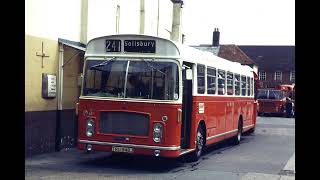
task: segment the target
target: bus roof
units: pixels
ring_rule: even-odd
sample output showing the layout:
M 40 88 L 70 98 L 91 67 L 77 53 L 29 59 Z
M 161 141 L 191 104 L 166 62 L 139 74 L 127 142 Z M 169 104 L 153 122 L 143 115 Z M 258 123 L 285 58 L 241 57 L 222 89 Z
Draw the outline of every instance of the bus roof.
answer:
M 181 44 L 176 44 L 180 50 L 181 53 L 180 56 L 181 61 L 185 61 L 194 63 L 203 64 L 220 69 L 221 69 L 235 73 L 248 76 L 253 77 L 253 72 L 254 72 L 252 68 L 246 65 L 241 65 L 240 63 L 231 61 L 217 56 L 212 53 L 204 51 L 199 50 L 195 48 Z
M 176 59 L 180 64 L 184 61 L 200 64 L 202 64 L 224 70 L 239 74 L 248 76 L 253 77 L 253 69 L 246 65 L 242 65 L 238 62 L 234 62 L 221 58 L 217 56 L 212 53 L 199 50 L 164 38 L 145 35 L 131 34 L 117 34 L 119 35 L 114 35 L 99 37 L 93 39 L 88 42 L 85 57 L 133 57 L 156 58 L 163 58 Z

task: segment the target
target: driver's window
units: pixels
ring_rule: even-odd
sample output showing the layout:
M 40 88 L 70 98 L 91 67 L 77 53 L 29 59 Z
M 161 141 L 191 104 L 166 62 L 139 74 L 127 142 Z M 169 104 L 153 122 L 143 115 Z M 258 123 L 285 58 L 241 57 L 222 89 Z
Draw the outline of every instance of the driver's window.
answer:
M 101 85 L 101 71 L 92 70 L 88 70 L 87 72 L 86 85 L 87 88 L 98 89 L 100 89 Z

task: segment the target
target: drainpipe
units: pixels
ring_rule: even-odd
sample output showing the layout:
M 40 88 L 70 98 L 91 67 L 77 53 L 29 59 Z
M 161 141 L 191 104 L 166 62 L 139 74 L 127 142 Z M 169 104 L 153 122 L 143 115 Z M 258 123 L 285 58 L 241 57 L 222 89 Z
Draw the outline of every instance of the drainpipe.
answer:
M 84 44 L 87 44 L 87 31 L 88 15 L 88 0 L 81 0 L 81 19 L 80 36 L 80 42 Z
M 59 55 L 58 72 L 58 89 L 57 96 L 58 96 L 57 100 L 58 106 L 58 110 L 62 110 L 62 102 L 63 86 L 63 69 L 64 53 L 63 44 L 59 44 Z
M 140 34 L 144 34 L 145 22 L 145 0 L 140 0 L 140 32 L 139 30 Z
M 60 132 L 61 116 L 62 107 L 63 89 L 63 69 L 64 53 L 63 44 L 59 44 L 59 53 L 58 72 L 58 81 L 57 86 L 58 84 L 57 93 L 57 104 L 56 123 L 56 130 L 55 145 L 55 149 L 56 151 L 60 151 L 60 146 L 61 136 Z
M 181 0 L 174 0 L 173 3 L 173 12 L 172 23 L 172 27 L 171 40 L 173 41 L 180 42 L 181 44 L 182 39 L 182 35 L 181 31 L 182 27 L 181 28 L 182 16 L 182 9 L 183 1 Z

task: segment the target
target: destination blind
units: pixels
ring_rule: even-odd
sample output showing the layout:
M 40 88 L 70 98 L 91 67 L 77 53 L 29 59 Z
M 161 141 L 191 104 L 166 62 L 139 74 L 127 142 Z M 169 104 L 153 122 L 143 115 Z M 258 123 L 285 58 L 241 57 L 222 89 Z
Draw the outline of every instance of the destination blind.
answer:
M 155 53 L 156 45 L 156 44 L 155 40 L 124 40 L 123 51 L 126 52 L 145 53 Z M 121 40 L 109 39 L 107 40 L 106 41 L 106 52 L 122 52 L 121 44 Z
M 155 50 L 156 44 L 155 40 L 124 40 L 124 52 L 130 52 L 147 53 L 155 53 Z

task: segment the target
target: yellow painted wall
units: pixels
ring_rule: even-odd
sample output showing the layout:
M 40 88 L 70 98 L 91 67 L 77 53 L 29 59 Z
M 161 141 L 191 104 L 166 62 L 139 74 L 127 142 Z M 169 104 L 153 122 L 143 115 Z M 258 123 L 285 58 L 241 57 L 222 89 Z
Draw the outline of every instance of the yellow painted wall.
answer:
M 27 35 L 25 37 L 25 111 L 36 111 L 57 110 L 57 97 L 53 99 L 46 99 L 42 98 L 41 89 L 42 91 L 42 73 L 55 74 L 57 78 L 57 85 L 56 89 L 58 92 L 58 73 L 59 49 L 58 42 L 53 40 Z M 79 54 L 75 56 L 71 59 L 70 58 L 79 51 L 73 48 L 64 45 L 64 62 L 65 64 L 69 59 L 70 61 L 65 65 L 64 68 L 63 98 L 63 109 L 74 109 L 77 101 L 80 94 L 80 88 L 78 85 L 78 77 L 82 70 L 82 64 L 80 60 L 83 58 L 83 55 Z M 42 41 L 44 44 L 44 52 L 50 57 L 44 57 L 43 62 L 44 68 L 42 68 L 41 61 L 41 57 L 36 56 L 36 52 L 41 53 L 41 45 Z
M 56 41 L 38 37 L 27 35 L 25 35 L 25 111 L 32 111 L 57 110 L 57 98 L 53 99 L 43 99 L 41 94 L 42 86 L 42 73 L 55 74 L 58 78 L 58 42 Z M 40 56 L 36 56 L 36 52 L 41 53 L 42 47 L 42 41 L 44 44 L 44 50 L 45 54 L 49 55 L 49 57 L 43 57 L 43 63 L 44 67 L 42 69 L 42 61 Z

